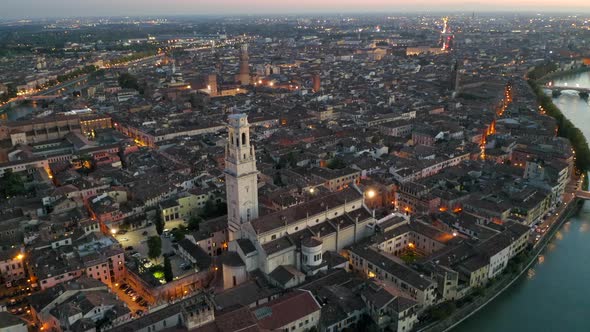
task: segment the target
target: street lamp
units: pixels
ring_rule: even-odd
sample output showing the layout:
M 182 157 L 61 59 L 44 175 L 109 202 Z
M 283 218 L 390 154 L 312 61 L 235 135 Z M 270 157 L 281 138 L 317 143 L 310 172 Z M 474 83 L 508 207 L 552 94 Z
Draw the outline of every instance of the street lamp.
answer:
M 367 191 L 367 197 L 371 199 L 372 198 L 374 198 L 376 194 L 374 190 L 371 190 Z
M 23 254 L 19 254 L 15 257 L 17 261 L 18 260 L 22 260 L 24 257 L 24 255 Z
M 117 234 L 117 230 L 115 229 L 111 229 L 111 233 L 114 235 Z

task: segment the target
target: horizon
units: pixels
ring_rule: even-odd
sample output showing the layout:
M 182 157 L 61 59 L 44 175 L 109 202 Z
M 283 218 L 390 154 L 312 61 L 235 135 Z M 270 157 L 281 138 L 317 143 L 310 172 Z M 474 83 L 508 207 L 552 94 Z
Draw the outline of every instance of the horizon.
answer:
M 540 14 L 583 15 L 590 14 L 590 2 L 579 0 L 567 0 L 557 3 L 552 0 L 522 0 L 516 1 L 502 0 L 492 3 L 456 0 L 419 0 L 409 5 L 402 1 L 372 0 L 365 1 L 362 6 L 352 0 L 331 0 L 323 1 L 319 4 L 311 0 L 283 1 L 279 4 L 269 0 L 262 0 L 247 2 L 236 0 L 221 0 L 217 2 L 210 0 L 197 2 L 184 0 L 124 0 L 122 4 L 114 0 L 90 0 L 86 1 L 60 0 L 51 0 L 51 4 L 42 0 L 23 0 L 18 2 L 13 1 L 5 6 L 0 16 L 2 20 L 29 19 L 77 18 L 108 17 L 129 17 L 214 16 L 314 15 L 340 15 L 361 14 L 365 15 L 386 14 L 406 14 L 453 13 L 504 14 L 508 13 L 523 14 Z M 334 12 L 336 6 L 340 9 Z

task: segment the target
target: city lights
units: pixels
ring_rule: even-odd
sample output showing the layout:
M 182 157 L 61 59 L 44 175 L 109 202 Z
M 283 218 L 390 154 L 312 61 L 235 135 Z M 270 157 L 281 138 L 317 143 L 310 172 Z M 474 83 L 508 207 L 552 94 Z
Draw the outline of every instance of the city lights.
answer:
M 366 14 L 377 1 L 358 4 L 352 11 L 349 2 L 296 3 L 305 15 L 293 14 L 294 7 L 282 2 L 219 2 L 177 0 L 127 3 L 84 11 L 106 16 L 78 17 L 81 6 L 100 7 L 89 0 L 67 8 L 61 0 L 49 7 L 17 3 L 0 14 L 29 18 L 6 22 L 9 35 L 0 54 L 0 201 L 6 221 L 5 261 L 0 261 L 0 294 L 4 295 L 6 311 L 21 330 L 67 330 L 73 327 L 129 330 L 214 328 L 248 323 L 262 330 L 321 330 L 333 325 L 340 329 L 442 330 L 460 323 L 471 312 L 481 312 L 466 324 L 468 330 L 492 324 L 493 331 L 548 328 L 546 320 L 526 319 L 528 305 L 506 306 L 507 320 L 498 320 L 483 306 L 525 273 L 556 287 L 569 286 L 556 297 L 528 286 L 518 290 L 532 302 L 553 303 L 552 307 L 535 306 L 537 316 L 550 318 L 565 330 L 587 325 L 584 315 L 570 315 L 568 304 L 584 302 L 584 284 L 583 264 L 565 253 L 590 251 L 582 203 L 590 198 L 585 176 L 590 169 L 588 103 L 590 63 L 589 20 L 584 13 L 550 13 L 545 3 L 513 3 L 498 7 L 523 10 L 517 14 L 488 12 L 477 4 L 472 13 L 446 3 L 407 4 L 424 8 L 424 14 Z M 72 315 L 72 306 L 79 302 L 90 315 Z M 210 12 L 216 16 L 187 18 L 182 15 Z M 40 18 L 58 11 L 71 17 Z M 289 14 L 265 15 L 277 7 Z M 444 6 L 449 16 L 431 14 Z M 243 301 L 242 291 L 258 293 Z M 313 13 L 320 8 L 342 14 Z M 351 319 L 366 312 L 361 323 Z

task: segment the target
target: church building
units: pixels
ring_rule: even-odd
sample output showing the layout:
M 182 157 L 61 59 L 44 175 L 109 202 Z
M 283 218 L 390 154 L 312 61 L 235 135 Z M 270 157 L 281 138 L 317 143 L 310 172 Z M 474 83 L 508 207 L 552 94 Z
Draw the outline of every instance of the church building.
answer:
M 259 217 L 258 204 L 258 172 L 256 168 L 255 148 L 250 141 L 250 130 L 246 114 L 234 114 L 229 116 L 228 137 L 225 154 L 225 175 L 228 210 L 229 253 L 223 263 L 224 287 L 230 288 L 247 280 L 249 272 L 259 270 L 273 279 L 273 275 L 289 273 L 303 281 L 305 275 L 312 275 L 329 267 L 331 262 L 328 258 L 337 256 L 344 248 L 373 234 L 375 219 L 373 214 L 364 202 L 364 194 L 355 186 L 326 194 L 297 205 Z

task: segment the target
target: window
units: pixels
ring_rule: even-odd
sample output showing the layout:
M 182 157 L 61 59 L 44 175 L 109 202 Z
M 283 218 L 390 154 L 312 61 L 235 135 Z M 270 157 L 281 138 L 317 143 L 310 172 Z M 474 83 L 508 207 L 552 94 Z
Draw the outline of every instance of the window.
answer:
M 236 276 L 231 277 L 233 278 L 233 286 L 236 286 L 237 284 Z
M 246 143 L 246 133 L 242 133 L 242 145 L 245 145 Z

